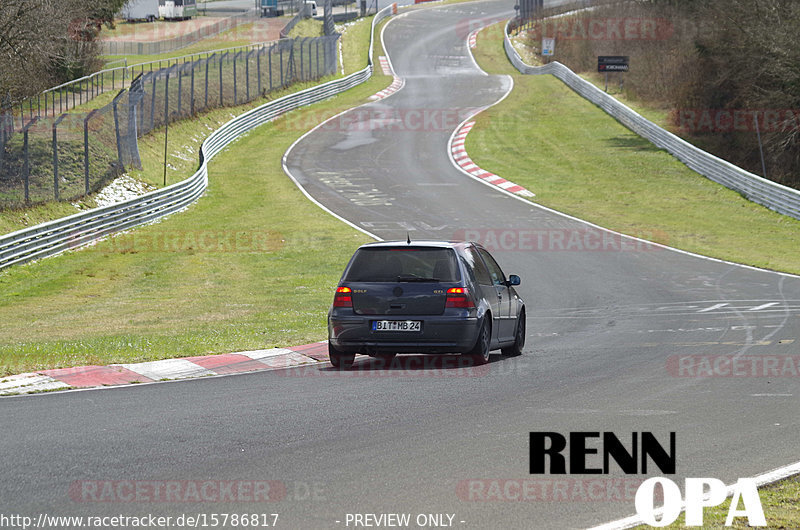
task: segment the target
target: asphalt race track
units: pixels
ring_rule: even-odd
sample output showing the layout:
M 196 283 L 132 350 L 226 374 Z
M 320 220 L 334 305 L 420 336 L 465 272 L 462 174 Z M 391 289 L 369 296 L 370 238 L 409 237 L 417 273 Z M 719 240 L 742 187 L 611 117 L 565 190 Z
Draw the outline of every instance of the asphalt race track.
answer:
M 277 528 L 347 528 L 347 513 L 455 514 L 452 525 L 462 528 L 582 528 L 634 513 L 633 499 L 579 497 L 518 501 L 480 500 L 480 485 L 496 481 L 555 478 L 529 475 L 528 432 L 612 431 L 624 439 L 634 432 L 651 431 L 662 441 L 677 432 L 677 483 L 684 477 L 716 477 L 728 483 L 800 460 L 798 377 L 762 377 L 750 372 L 738 377 L 682 377 L 675 369 L 678 355 L 741 357 L 795 355 L 800 341 L 800 279 L 713 261 L 592 232 L 585 224 L 527 203 L 467 177 L 453 166 L 447 155 L 447 141 L 468 110 L 494 103 L 507 92 L 509 79 L 484 75 L 471 61 L 465 42 L 468 32 L 497 15 L 511 16 L 511 2 L 488 1 L 413 12 L 389 23 L 384 41 L 397 74 L 405 79 L 405 87 L 391 97 L 354 110 L 303 138 L 287 155 L 287 167 L 309 194 L 332 211 L 381 238 L 452 238 L 470 234 L 498 236 L 502 249 L 493 251 L 507 274 L 520 274 L 528 312 L 528 342 L 521 358 L 496 358 L 484 369 L 452 368 L 452 362 L 423 364 L 423 357 L 401 356 L 405 363 L 386 370 L 370 358 L 358 358 L 355 372 L 341 375 L 327 366 L 142 386 L 11 398 L 2 400 L 0 513 L 79 515 L 145 514 L 280 513 Z M 277 481 L 285 490 L 276 502 L 157 502 L 113 495 L 104 502 L 79 494 L 86 481 Z M 588 476 L 555 477 L 561 480 L 599 478 Z

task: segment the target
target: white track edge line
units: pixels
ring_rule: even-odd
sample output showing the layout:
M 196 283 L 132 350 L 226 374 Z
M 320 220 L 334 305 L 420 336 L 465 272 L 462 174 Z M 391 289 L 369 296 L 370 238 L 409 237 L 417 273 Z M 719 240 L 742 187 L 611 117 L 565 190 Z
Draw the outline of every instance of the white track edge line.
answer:
M 345 110 L 331 117 L 320 123 L 305 133 L 292 143 L 282 157 L 282 165 L 284 172 L 310 201 L 326 212 L 340 221 L 352 227 L 377 241 L 383 241 L 383 239 L 361 227 L 340 215 L 335 213 L 313 197 L 308 192 L 295 177 L 288 168 L 287 161 L 289 155 L 295 146 L 309 135 L 329 122 L 355 109 L 375 103 L 370 101 Z M 401 15 L 395 15 L 385 24 L 381 30 L 381 43 L 385 56 L 389 62 L 390 68 L 394 71 L 383 41 L 383 33 L 388 25 L 393 21 L 397 19 Z M 388 97 L 400 91 L 405 85 L 403 80 L 403 85 Z
M 800 461 L 795 463 L 780 467 L 750 478 L 756 482 L 756 486 L 760 487 L 771 484 L 800 473 Z M 587 530 L 626 530 L 633 527 L 645 524 L 639 515 L 634 515 L 623 518 L 599 525 L 591 527 Z M 726 486 L 726 498 L 731 497 L 734 492 L 734 484 Z M 684 500 L 681 504 L 681 512 L 685 511 L 686 506 Z M 663 514 L 663 507 L 654 512 L 658 515 Z

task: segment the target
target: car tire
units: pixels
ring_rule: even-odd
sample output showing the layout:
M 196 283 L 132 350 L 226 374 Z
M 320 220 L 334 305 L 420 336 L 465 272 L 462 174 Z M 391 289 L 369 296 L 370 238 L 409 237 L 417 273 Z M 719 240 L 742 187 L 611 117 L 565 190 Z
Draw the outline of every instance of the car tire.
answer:
M 355 354 L 342 353 L 329 344 L 328 346 L 330 362 L 334 368 L 341 370 L 346 370 L 352 367 L 355 359 Z
M 523 308 L 517 320 L 515 336 L 515 341 L 512 345 L 502 349 L 502 354 L 506 356 L 512 357 L 521 355 L 524 347 L 526 335 L 526 324 L 525 311 Z
M 476 343 L 472 350 L 469 351 L 467 355 L 475 366 L 482 365 L 488 363 L 490 355 L 491 333 L 491 326 L 489 322 L 489 316 L 487 315 L 483 319 Z

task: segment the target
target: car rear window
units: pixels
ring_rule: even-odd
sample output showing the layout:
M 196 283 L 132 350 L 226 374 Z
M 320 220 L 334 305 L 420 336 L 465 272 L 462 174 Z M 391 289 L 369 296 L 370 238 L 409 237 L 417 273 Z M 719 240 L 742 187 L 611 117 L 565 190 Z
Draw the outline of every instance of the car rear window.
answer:
M 389 247 L 363 248 L 358 250 L 344 280 L 352 282 L 396 282 L 400 281 L 415 282 L 457 282 L 461 278 L 458 270 L 455 252 L 448 248 L 434 248 L 404 247 Z

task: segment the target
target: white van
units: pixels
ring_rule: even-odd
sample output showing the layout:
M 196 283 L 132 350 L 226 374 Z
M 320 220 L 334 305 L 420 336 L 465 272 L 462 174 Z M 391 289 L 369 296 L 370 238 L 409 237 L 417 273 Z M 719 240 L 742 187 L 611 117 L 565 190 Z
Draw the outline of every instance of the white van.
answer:
M 317 15 L 317 5 L 315 0 L 305 0 L 304 4 L 307 6 L 307 14 L 312 17 L 316 17 Z

